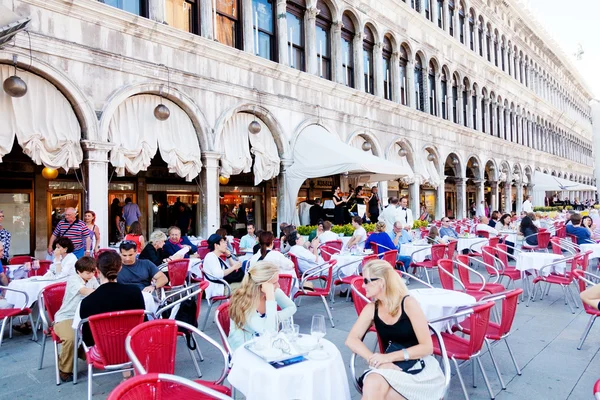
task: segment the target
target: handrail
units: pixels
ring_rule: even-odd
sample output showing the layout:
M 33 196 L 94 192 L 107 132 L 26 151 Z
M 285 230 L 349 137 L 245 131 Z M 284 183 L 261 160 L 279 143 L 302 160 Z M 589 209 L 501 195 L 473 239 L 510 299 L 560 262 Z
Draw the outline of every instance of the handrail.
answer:
M 438 268 L 438 270 L 445 274 L 449 276 L 462 287 L 463 290 L 466 290 L 466 288 L 462 282 L 452 273 L 452 274 L 444 269 L 445 268 Z M 433 286 L 429 286 L 432 288 L 433 288 Z M 453 262 L 453 266 L 454 266 L 454 262 Z M 450 260 L 452 261 L 454 261 L 455 260 Z
M 487 282 L 483 275 L 469 266 L 456 259 L 457 260 L 453 260 L 453 262 L 475 274 L 482 280 L 481 288 L 477 290 L 482 292 Z M 469 260 L 471 260 L 471 257 L 468 257 Z
M 494 275 L 496 278 L 494 282 L 488 282 L 491 283 L 497 283 L 500 277 L 500 273 L 498 269 L 495 266 L 488 264 L 481 259 L 479 259 L 473 258 L 473 261 L 479 264 L 482 264 L 485 268 L 489 268 L 493 270 L 494 271 Z

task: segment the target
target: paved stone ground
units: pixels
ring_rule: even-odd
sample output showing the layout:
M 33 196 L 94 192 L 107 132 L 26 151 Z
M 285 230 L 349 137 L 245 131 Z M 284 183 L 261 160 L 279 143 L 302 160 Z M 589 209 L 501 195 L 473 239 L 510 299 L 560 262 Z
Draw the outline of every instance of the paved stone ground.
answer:
M 600 344 L 599 327 L 594 327 L 581 352 L 576 349 L 581 334 L 589 317 L 579 308 L 573 315 L 562 299 L 560 289 L 553 287 L 549 296 L 542 301 L 536 301 L 526 308 L 524 303 L 519 304 L 517 314 L 510 341 L 522 370 L 522 376 L 517 376 L 504 344 L 500 344 L 494 349 L 508 390 L 502 391 L 488 354 L 483 355 L 483 364 L 497 399 L 593 399 L 592 388 L 594 383 L 600 376 L 600 357 L 598 351 Z M 84 366 L 80 365 L 79 384 L 65 383 L 55 386 L 52 343 L 48 342 L 43 370 L 38 370 L 41 345 L 15 332 L 12 340 L 6 337 L 0 349 L 0 399 L 85 399 L 87 386 Z M 356 318 L 353 304 L 337 297 L 333 309 L 336 327 L 332 329 L 329 324 L 326 338 L 338 346 L 347 365 L 351 353 L 344 345 L 344 341 Z M 295 318 L 303 333 L 309 331 L 312 314 L 324 313 L 323 303 L 318 299 L 304 298 Z M 471 400 L 489 398 L 481 373 L 477 371 L 477 389 L 471 386 L 472 380 L 471 365 L 466 365 L 461 368 Z M 108 394 L 120 381 L 120 375 L 94 377 L 93 389 L 94 399 L 106 398 Z M 216 360 L 216 352 L 205 345 L 201 346 L 206 361 L 200 364 L 205 378 L 218 376 L 220 365 L 212 360 Z M 179 347 L 176 374 L 193 378 L 194 371 L 189 354 L 182 340 Z M 458 379 L 454 372 L 447 399 L 464 399 Z M 205 333 L 218 340 L 218 334 L 214 323 L 210 323 Z M 353 399 L 360 399 L 359 395 L 350 382 Z

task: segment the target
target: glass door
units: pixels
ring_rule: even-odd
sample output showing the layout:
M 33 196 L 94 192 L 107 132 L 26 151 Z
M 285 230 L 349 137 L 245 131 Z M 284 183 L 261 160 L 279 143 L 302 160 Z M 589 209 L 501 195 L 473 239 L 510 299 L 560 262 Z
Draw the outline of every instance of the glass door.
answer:
M 21 191 L 10 193 L 0 193 L 0 210 L 5 214 L 4 223 L 2 227 L 11 233 L 11 242 L 9 252 L 10 257 L 17 255 L 31 255 L 33 246 L 33 219 L 31 203 L 32 197 L 32 192 Z

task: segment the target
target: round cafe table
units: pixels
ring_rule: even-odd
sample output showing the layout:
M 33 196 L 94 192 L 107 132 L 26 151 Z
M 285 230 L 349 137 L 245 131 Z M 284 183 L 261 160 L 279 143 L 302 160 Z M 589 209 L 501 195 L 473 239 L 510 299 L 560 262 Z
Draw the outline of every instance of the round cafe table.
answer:
M 488 240 L 484 238 L 476 237 L 471 237 L 467 238 L 463 237 L 458 237 L 457 250 L 459 254 L 462 254 L 463 250 L 470 250 L 472 245 L 473 246 L 472 250 L 477 253 L 481 253 L 482 247 L 488 244 Z
M 233 366 L 228 376 L 228 380 L 234 388 L 242 392 L 247 400 L 347 400 L 351 399 L 346 369 L 341 354 L 334 344 L 325 339 L 320 339 L 325 351 L 331 356 L 325 360 L 309 360 L 277 369 L 241 346 L 233 354 Z
M 543 252 L 523 252 L 523 251 L 518 254 L 515 268 L 521 272 L 521 278 L 527 290 L 528 295 L 532 294 L 531 287 L 531 283 L 529 280 L 529 276 L 526 272 L 534 273 L 537 275 L 539 270 L 544 266 L 560 259 L 565 258 L 561 255 Z M 564 274 L 566 269 L 566 263 L 562 262 L 544 271 L 546 276 L 553 272 L 560 274 Z
M 45 287 L 58 282 L 63 282 L 67 280 L 67 278 L 55 279 L 39 277 L 31 277 L 33 278 L 15 280 L 11 281 L 8 286 L 9 288 L 19 290 L 27 293 L 28 297 L 28 302 L 24 305 L 27 307 L 31 307 L 37 300 L 40 293 Z M 25 299 L 22 294 L 11 291 L 6 291 L 5 298 L 9 304 L 13 304 L 15 308 L 23 307 Z
M 431 245 L 427 244 L 420 244 L 406 243 L 400 245 L 400 249 L 399 254 L 403 256 L 412 256 L 412 262 L 423 262 L 427 258 L 431 258 Z
M 590 261 L 592 259 L 600 259 L 600 243 L 585 243 L 580 245 L 581 252 L 584 253 L 591 250 L 592 252 L 589 257 Z
M 409 290 L 409 294 L 415 298 L 419 303 L 428 321 L 452 315 L 460 308 L 468 307 L 476 303 L 476 299 L 472 296 L 462 292 L 455 291 L 438 288 L 423 288 Z M 447 326 L 448 322 L 440 322 L 432 325 L 437 331 L 441 331 Z M 462 316 L 459 320 L 465 319 Z
M 342 277 L 345 277 L 357 274 L 357 272 L 361 266 L 363 258 L 365 257 L 365 254 L 354 255 L 350 254 L 338 254 L 340 253 L 331 255 L 332 260 L 337 260 L 337 263 L 335 269 Z

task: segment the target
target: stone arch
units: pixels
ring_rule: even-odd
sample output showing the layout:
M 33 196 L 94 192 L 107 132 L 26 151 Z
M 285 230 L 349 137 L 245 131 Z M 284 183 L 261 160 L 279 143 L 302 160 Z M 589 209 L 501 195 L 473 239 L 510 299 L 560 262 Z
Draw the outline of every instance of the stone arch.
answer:
M 338 5 L 335 1 L 331 0 L 318 0 L 318 1 L 322 1 L 329 9 L 331 13 L 332 17 L 332 21 L 333 23 L 337 23 L 341 21 L 341 18 L 342 14 L 340 13 L 340 9 Z M 317 2 L 317 1 L 315 1 L 315 7 Z
M 465 168 L 463 167 L 464 163 L 461 158 L 459 154 L 455 152 L 451 152 L 445 157 L 444 167 L 444 171 L 449 170 L 453 172 L 455 178 L 465 178 Z M 445 172 L 444 175 L 448 175 Z
M 494 159 L 490 159 L 485 163 L 484 176 L 486 171 L 487 173 L 490 181 L 497 181 L 498 179 L 499 173 L 497 165 Z
M 500 163 L 499 180 L 499 181 L 504 182 L 509 182 L 512 178 L 512 170 L 510 165 L 508 161 L 505 160 Z
M 484 167 L 481 161 L 480 157 L 472 153 L 467 159 L 467 163 L 465 165 L 465 176 L 468 177 L 467 170 L 471 168 L 474 178 L 475 179 L 484 179 Z
M 393 159 L 392 155 L 397 149 L 399 147 L 406 151 L 406 158 L 408 163 L 414 171 L 415 165 L 415 159 L 416 155 L 413 147 L 409 140 L 404 138 L 393 141 L 389 144 L 385 152 L 385 158 L 389 160 Z
M 291 150 L 289 156 L 291 157 L 296 141 L 299 135 L 303 130 L 312 125 L 317 125 L 322 127 L 326 131 L 331 134 L 335 136 L 340 140 L 343 141 L 343 138 L 339 136 L 336 129 L 335 129 L 327 123 L 323 122 L 321 118 L 316 117 L 312 117 L 304 120 L 299 124 L 295 127 L 291 137 L 289 149 Z
M 190 118 L 198 136 L 201 151 L 210 151 L 214 149 L 214 138 L 211 134 L 211 130 L 207 121 L 204 115 L 192 98 L 178 89 L 173 87 L 169 88 L 168 93 L 166 93 L 164 84 L 157 82 L 148 82 L 125 86 L 115 91 L 107 100 L 101 116 L 99 133 L 102 141 L 107 141 L 110 122 L 116 110 L 120 104 L 130 97 L 142 94 L 151 94 L 159 96 L 162 88 L 162 92 L 163 96 L 182 108 Z
M 381 42 L 382 36 L 380 36 L 380 29 L 379 29 L 377 24 L 374 20 L 370 18 L 366 18 L 362 27 L 360 31 L 362 33 L 367 28 L 368 28 L 372 31 L 373 35 L 373 36 L 376 40 L 376 44 Z
M 353 139 L 359 136 L 363 138 L 366 142 L 370 143 L 372 147 L 372 151 L 375 156 L 383 157 L 384 155 L 383 151 L 379 142 L 373 133 L 362 129 L 354 132 L 347 137 L 346 143 L 350 145 Z
M 443 184 L 444 177 L 440 155 L 440 154 L 438 150 L 435 146 L 430 145 L 426 145 L 422 147 L 422 151 L 426 152 L 433 155 L 434 157 L 434 165 L 435 165 L 438 172 L 439 173 Z

